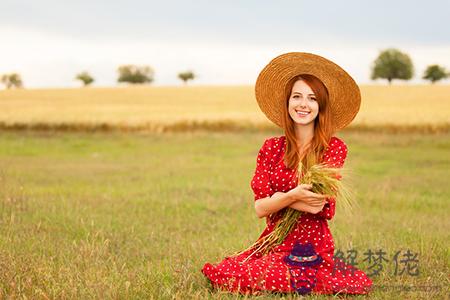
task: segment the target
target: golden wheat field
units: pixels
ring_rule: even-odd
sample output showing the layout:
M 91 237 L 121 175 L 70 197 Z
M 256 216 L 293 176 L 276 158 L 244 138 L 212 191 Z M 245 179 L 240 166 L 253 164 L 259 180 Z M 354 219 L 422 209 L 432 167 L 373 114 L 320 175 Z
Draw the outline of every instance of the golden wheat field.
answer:
M 117 127 L 162 126 L 185 122 L 205 122 L 210 124 L 224 122 L 246 126 L 267 127 L 273 126 L 257 106 L 252 86 L 194 86 L 172 87 L 133 86 L 129 87 L 93 88 L 45 89 L 4 90 L 0 92 L 0 124 L 4 127 L 39 124 L 43 126 L 52 126 L 60 123 L 68 126 L 104 124 Z M 450 128 L 450 85 L 407 85 L 379 86 L 361 86 L 362 100 L 360 112 L 349 127 L 365 127 L 402 126 L 444 128 Z

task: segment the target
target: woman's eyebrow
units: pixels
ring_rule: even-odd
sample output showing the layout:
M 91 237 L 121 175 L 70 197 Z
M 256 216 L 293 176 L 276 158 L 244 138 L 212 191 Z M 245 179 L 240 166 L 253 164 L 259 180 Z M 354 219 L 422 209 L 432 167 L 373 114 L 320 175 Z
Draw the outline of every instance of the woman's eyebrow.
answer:
M 299 94 L 303 94 L 299 92 L 295 92 L 292 94 L 297 94 L 295 93 Z M 311 93 L 313 94 L 308 94 L 314 96 L 315 96 L 315 94 Z

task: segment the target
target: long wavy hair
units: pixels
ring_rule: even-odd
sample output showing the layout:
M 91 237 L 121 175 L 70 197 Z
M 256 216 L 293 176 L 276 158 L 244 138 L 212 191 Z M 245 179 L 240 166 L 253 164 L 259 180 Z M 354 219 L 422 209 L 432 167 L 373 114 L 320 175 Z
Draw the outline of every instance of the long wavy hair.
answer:
M 301 160 L 303 166 L 301 171 L 306 172 L 314 163 L 319 163 L 322 156 L 327 147 L 330 140 L 334 133 L 331 125 L 332 119 L 331 113 L 329 107 L 329 98 L 328 91 L 324 84 L 315 76 L 308 74 L 301 74 L 291 79 L 287 84 L 285 88 L 286 101 L 283 110 L 283 123 L 286 139 L 286 148 L 284 156 L 284 160 L 286 167 L 293 169 L 297 169 Z M 295 124 L 288 111 L 289 101 L 294 83 L 299 80 L 303 80 L 312 90 L 316 96 L 319 108 L 319 112 L 314 121 L 314 136 L 303 152 L 299 152 L 296 134 L 295 133 Z

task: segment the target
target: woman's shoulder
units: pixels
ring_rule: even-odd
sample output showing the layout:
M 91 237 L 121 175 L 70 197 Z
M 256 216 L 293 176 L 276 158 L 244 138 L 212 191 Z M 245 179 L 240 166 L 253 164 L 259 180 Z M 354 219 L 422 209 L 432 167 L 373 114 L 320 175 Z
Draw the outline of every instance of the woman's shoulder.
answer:
M 347 146 L 343 140 L 344 139 L 334 136 L 332 136 L 329 142 L 329 143 L 328 147 L 323 156 L 325 160 L 329 161 L 333 159 L 334 160 L 344 161 L 346 159 L 348 151 Z
M 275 153 L 282 152 L 285 146 L 286 140 L 285 135 L 275 136 L 267 137 L 264 142 L 262 147 L 266 152 L 271 153 Z M 327 149 L 329 151 L 347 152 L 347 146 L 342 138 L 336 136 L 332 136 L 329 141 Z
M 329 146 L 330 149 L 337 149 L 344 150 L 345 148 L 345 152 L 347 150 L 347 146 L 343 139 L 336 136 L 332 136 L 330 139 Z
M 263 146 L 268 150 L 279 149 L 283 147 L 284 145 L 285 140 L 285 136 L 283 135 L 279 136 L 274 136 L 266 138 L 266 139 Z
M 285 135 L 282 135 L 278 136 L 274 136 L 266 138 L 264 145 L 268 147 L 274 147 L 274 148 L 278 147 L 282 148 L 284 146 L 286 139 Z M 342 138 L 336 136 L 332 136 L 330 139 L 328 147 L 331 148 L 337 148 L 341 147 L 342 148 L 346 148 L 346 144 Z

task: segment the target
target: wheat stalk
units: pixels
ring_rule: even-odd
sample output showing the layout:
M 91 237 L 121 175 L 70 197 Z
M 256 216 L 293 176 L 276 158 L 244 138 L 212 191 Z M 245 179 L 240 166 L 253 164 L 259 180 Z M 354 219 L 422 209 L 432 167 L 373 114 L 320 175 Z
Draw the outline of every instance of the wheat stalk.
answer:
M 329 195 L 336 198 L 336 201 L 342 203 L 346 210 L 352 210 L 354 202 L 354 196 L 349 186 L 345 182 L 341 181 L 343 168 L 332 167 L 322 163 L 312 165 L 298 183 L 298 185 L 303 184 L 312 184 L 311 192 Z M 238 255 L 251 249 L 255 249 L 242 263 L 248 260 L 254 253 L 261 252 L 264 256 L 275 247 L 281 244 L 296 225 L 302 212 L 289 207 L 284 210 L 283 214 L 275 226 L 273 231 L 257 240 L 254 244 L 243 250 L 232 255 Z M 298 175 L 303 167 L 301 161 L 298 170 Z M 299 174 L 298 178 L 302 177 Z

